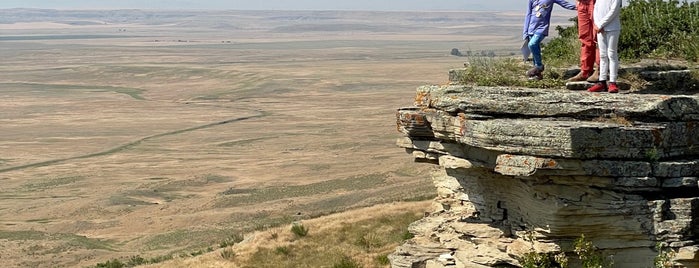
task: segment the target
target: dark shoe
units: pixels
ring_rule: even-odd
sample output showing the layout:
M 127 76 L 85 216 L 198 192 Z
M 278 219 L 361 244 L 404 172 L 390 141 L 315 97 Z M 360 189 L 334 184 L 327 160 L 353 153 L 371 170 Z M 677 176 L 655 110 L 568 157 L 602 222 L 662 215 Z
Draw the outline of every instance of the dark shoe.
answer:
M 589 76 L 588 77 L 589 72 L 581 71 L 578 74 L 568 79 L 568 82 L 579 82 L 586 81 Z
M 593 83 L 598 82 L 599 78 L 599 73 L 598 69 L 595 69 L 592 75 L 587 78 L 587 80 L 588 82 Z
M 616 82 L 609 82 L 608 87 L 608 92 L 611 93 L 618 93 L 619 91 L 618 87 Z
M 533 67 L 531 68 L 525 73 L 527 77 L 530 77 L 536 75 L 536 74 L 538 70 L 538 68 L 537 67 Z
M 587 90 L 589 92 L 602 92 L 608 90 L 607 85 L 605 81 L 600 81 L 598 82 Z
M 543 78 L 543 72 L 545 68 L 544 66 L 538 67 L 534 66 L 536 67 L 533 67 L 526 72 L 526 74 L 529 80 L 542 80 Z
M 539 73 L 533 76 L 529 76 L 528 79 L 529 80 L 543 80 L 543 74 L 541 73 Z

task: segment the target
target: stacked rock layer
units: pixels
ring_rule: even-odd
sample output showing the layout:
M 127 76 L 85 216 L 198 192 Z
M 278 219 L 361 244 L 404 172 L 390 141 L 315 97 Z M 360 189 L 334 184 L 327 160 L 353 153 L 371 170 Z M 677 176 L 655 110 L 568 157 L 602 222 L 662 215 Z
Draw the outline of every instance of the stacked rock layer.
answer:
M 653 267 L 654 258 L 664 253 L 655 250 L 658 245 L 665 246 L 676 265 L 699 268 L 699 96 L 633 94 L 594 94 L 585 92 L 520 88 L 494 88 L 448 85 L 444 86 L 425 86 L 418 88 L 414 107 L 400 108 L 397 114 L 398 129 L 406 136 L 397 142 L 419 161 L 440 166 L 432 177 L 437 190 L 434 211 L 409 227 L 415 236 L 390 255 L 392 267 L 522 267 L 521 257 L 528 253 L 564 253 L 575 267 L 574 240 L 584 236 L 618 267 Z

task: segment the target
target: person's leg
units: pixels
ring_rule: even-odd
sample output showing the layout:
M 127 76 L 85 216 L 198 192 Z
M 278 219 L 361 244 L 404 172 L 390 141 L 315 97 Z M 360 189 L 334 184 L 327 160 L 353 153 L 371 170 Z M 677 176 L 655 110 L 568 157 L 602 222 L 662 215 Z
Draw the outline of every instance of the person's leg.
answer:
M 607 50 L 607 56 L 609 63 L 608 67 L 609 69 L 609 82 L 615 82 L 617 81 L 619 65 L 619 60 L 617 48 L 620 35 L 620 31 L 611 31 L 606 33 L 607 45 L 606 52 Z
M 595 30 L 594 34 L 595 38 L 594 39 L 594 45 L 595 49 L 594 53 L 595 57 L 594 56 L 596 66 L 598 67 L 594 68 L 593 67 L 593 72 L 591 76 L 586 80 L 589 82 L 597 82 L 599 79 L 600 59 L 600 52 L 598 48 L 598 43 L 597 38 L 598 34 Z
M 579 39 L 582 43 L 581 47 L 580 64 L 581 71 L 588 76 L 593 72 L 597 52 L 595 39 L 595 34 L 593 26 L 592 13 L 592 8 L 589 4 L 593 1 L 584 2 L 586 1 L 579 1 L 577 6 L 578 8 L 578 27 Z
M 595 34 L 593 26 L 592 10 L 594 5 L 592 0 L 582 0 L 577 2 L 577 12 L 578 26 L 577 24 L 578 32 L 578 37 L 581 43 L 580 56 L 580 72 L 576 75 L 567 80 L 573 82 L 585 81 L 593 74 L 595 59 L 597 52 L 595 39 Z
M 609 59 L 607 54 L 608 42 L 608 34 L 605 32 L 600 32 L 597 36 L 598 43 L 600 56 L 599 75 L 599 81 L 594 85 L 587 90 L 590 92 L 599 92 L 607 90 L 607 83 L 606 83 L 608 76 L 609 63 Z
M 533 57 L 534 65 L 535 67 L 543 69 L 543 65 L 540 45 L 544 38 L 544 36 L 539 34 L 536 34 L 531 37 L 529 42 L 528 45 Z
M 526 72 L 526 74 L 529 79 L 534 79 L 539 80 L 543 79 L 543 75 L 544 67 L 541 54 L 541 46 L 540 48 L 541 43 L 545 36 L 538 34 L 534 34 L 530 39 L 528 46 L 532 54 L 534 65 L 531 69 Z
M 607 49 L 607 54 L 609 61 L 609 75 L 608 92 L 613 93 L 617 93 L 619 90 L 617 84 L 618 71 L 619 67 L 619 62 L 617 50 L 618 40 L 619 42 L 620 31 L 611 31 L 606 33 Z
M 600 53 L 598 47 L 598 42 L 597 38 L 598 34 L 593 28 L 593 44 L 594 52 L 595 58 L 594 56 L 595 63 L 597 67 L 595 68 L 593 67 L 594 72 L 593 73 L 587 80 L 589 82 L 595 82 L 599 80 L 600 55 Z M 594 22 L 593 18 L 594 10 L 594 2 L 596 1 L 588 1 L 589 6 L 590 16 L 593 24 Z
M 599 69 L 600 75 L 600 81 L 607 81 L 609 74 L 609 68 L 608 45 L 608 36 L 609 36 L 607 32 L 599 32 L 598 35 L 598 42 L 600 57 L 600 71 Z

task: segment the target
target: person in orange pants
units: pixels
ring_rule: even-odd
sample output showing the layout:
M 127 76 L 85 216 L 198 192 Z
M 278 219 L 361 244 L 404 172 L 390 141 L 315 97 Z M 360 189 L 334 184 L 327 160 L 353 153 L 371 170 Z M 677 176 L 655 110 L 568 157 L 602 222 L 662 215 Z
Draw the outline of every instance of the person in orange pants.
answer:
M 580 65 L 581 71 L 575 76 L 569 79 L 569 81 L 585 81 L 596 82 L 599 78 L 599 72 L 595 65 L 599 66 L 600 60 L 599 50 L 597 48 L 597 34 L 594 29 L 593 14 L 595 0 L 577 0 L 577 9 L 578 27 L 579 39 L 582 44 L 581 48 Z

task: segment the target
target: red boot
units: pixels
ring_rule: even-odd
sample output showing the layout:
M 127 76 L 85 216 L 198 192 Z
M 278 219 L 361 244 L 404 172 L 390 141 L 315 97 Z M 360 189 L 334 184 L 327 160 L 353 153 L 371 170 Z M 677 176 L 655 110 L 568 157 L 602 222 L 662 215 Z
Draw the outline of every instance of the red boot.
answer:
M 608 86 L 608 92 L 611 93 L 618 93 L 619 91 L 618 86 L 617 88 L 617 83 L 615 82 L 610 82 Z
M 587 90 L 589 92 L 600 92 L 605 91 L 608 89 L 607 86 L 606 81 L 599 81 Z

